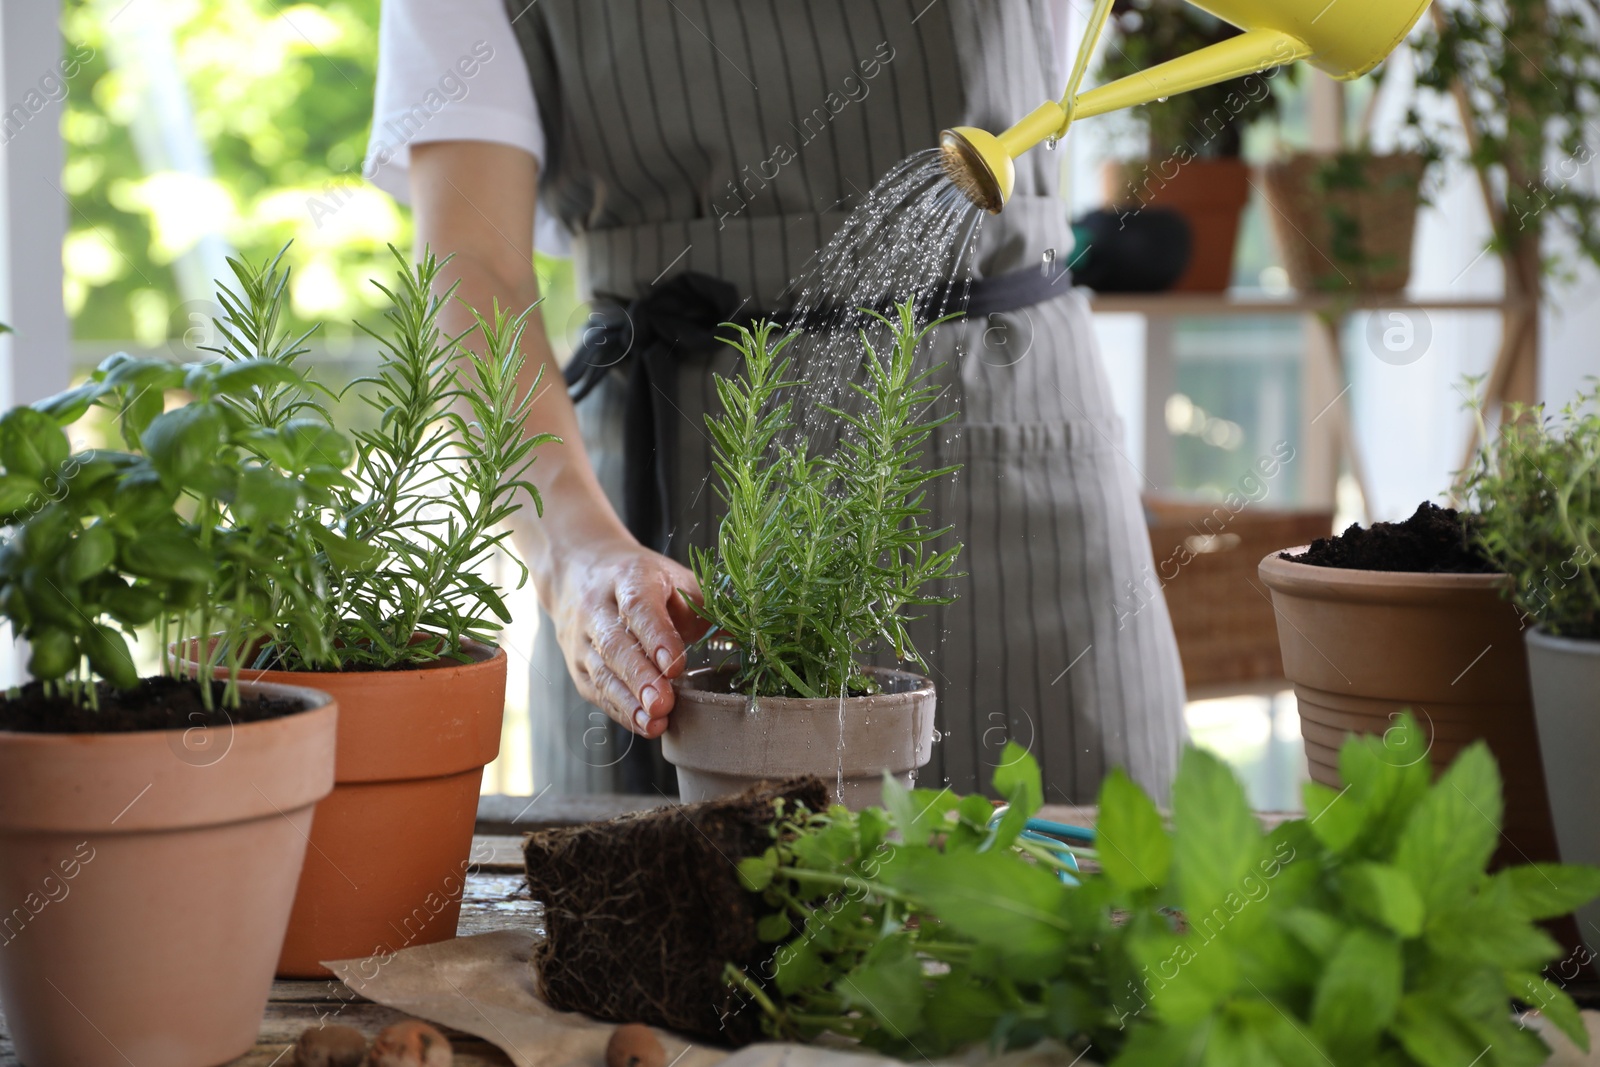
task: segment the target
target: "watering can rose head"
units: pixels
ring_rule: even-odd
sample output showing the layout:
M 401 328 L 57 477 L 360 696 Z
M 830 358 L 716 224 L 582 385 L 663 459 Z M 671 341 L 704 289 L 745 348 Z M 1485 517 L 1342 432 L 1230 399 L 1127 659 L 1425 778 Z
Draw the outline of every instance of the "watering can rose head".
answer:
M 976 206 L 997 214 L 1012 194 L 1015 157 L 1043 141 L 1062 138 L 1073 121 L 1141 104 L 1145 104 L 1303 59 L 1341 81 L 1365 74 L 1383 60 L 1406 35 L 1428 6 L 1428 0 L 1353 0 L 1329 5 L 1325 0 L 1205 0 L 1196 6 L 1242 29 L 1242 34 L 1083 93 L 1078 90 L 1112 6 L 1112 0 L 1097 0 L 1061 101 L 1047 101 L 999 135 L 974 127 L 955 127 L 941 133 L 941 161 L 949 178 Z
M 958 467 L 926 468 L 920 458 L 932 431 L 953 417 L 933 415 L 935 368 L 913 370 L 916 348 L 936 323 L 919 328 L 909 301 L 892 318 L 878 317 L 891 343 L 882 354 L 862 331 L 864 384 L 852 383 L 858 411 L 823 409 L 842 424 L 843 434 L 832 456 L 810 455 L 804 433 L 793 434 L 791 391 L 807 384 L 790 378 L 790 360 L 784 353 L 797 334 L 774 338 L 777 327 L 769 322 L 741 329 L 730 343 L 744 358 L 740 377 L 716 379 L 723 412 L 706 420 L 713 442 L 719 495 L 726 508 L 713 551 L 690 548 L 691 564 L 705 601 L 694 608 L 714 626 L 707 636 L 735 644 L 734 690 L 756 696 L 822 697 L 872 692 L 876 686 L 857 660 L 874 645 L 892 652 L 898 662 L 923 663 L 907 631 L 911 608 L 950 603 L 955 597 L 937 591 L 952 573 L 961 546 L 946 529 L 929 528 L 923 488 Z

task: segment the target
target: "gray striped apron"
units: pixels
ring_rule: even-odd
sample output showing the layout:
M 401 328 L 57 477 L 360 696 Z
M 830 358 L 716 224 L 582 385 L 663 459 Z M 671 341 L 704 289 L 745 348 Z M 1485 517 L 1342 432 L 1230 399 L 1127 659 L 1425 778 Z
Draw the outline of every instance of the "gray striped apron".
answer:
M 1059 89 L 1053 4 L 1035 0 L 507 0 L 550 143 L 540 186 L 541 210 L 553 211 L 573 230 L 580 291 L 631 297 L 681 270 L 724 278 L 759 307 L 774 307 L 877 176 L 954 124 L 1000 129 Z M 1183 682 L 1169 617 L 1160 598 L 1130 613 L 1125 590 L 1143 588 L 1154 567 L 1135 484 L 1081 294 L 1070 292 L 1043 304 L 942 327 L 932 346 L 959 414 L 933 445 L 932 463 L 963 465 L 932 499 L 934 527 L 951 525 L 965 543 L 955 601 L 914 624 L 914 636 L 937 684 L 939 744 L 920 781 L 964 791 L 986 788 L 1008 739 L 1024 745 L 1041 761 L 1049 801 L 1091 802 L 1106 771 L 1119 765 L 1164 800 L 1182 739 Z M 618 789 L 627 740 L 611 734 L 604 714 L 577 696 L 547 618 L 534 648 L 530 702 L 535 787 L 577 793 Z M 733 353 L 687 353 L 678 367 L 676 472 L 670 472 L 674 555 L 713 539 L 718 515 L 703 415 L 717 410 L 712 375 L 737 371 Z M 1068 250 L 1071 241 L 1055 156 L 1041 149 L 1019 159 L 1015 198 L 980 234 L 974 274 L 981 277 L 1038 266 L 1047 249 Z M 621 382 L 612 378 L 579 405 L 579 423 L 603 484 L 616 504 L 621 480 Z

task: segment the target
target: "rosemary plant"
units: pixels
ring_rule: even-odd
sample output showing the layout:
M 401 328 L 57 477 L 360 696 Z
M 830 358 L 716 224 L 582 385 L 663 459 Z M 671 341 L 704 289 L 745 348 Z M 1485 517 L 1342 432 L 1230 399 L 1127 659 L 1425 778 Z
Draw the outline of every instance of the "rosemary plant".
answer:
M 1558 424 L 1545 416 L 1542 406 L 1525 411 L 1513 409 L 1501 425 L 1498 439 L 1491 440 L 1479 404 L 1475 406 L 1484 445 L 1456 490 L 1476 510 L 1469 524 L 1474 538 L 1489 558 L 1514 579 L 1513 595 L 1519 607 L 1551 635 L 1600 640 L 1600 510 L 1600 385 L 1599 381 L 1564 408 Z
M 933 583 L 950 576 L 961 545 L 933 551 L 932 543 L 950 531 L 926 526 L 925 485 L 959 468 L 924 469 L 921 456 L 932 431 L 949 419 L 928 414 L 939 389 L 930 382 L 935 370 L 913 371 L 916 347 L 936 322 L 918 331 L 909 301 L 894 320 L 878 316 L 893 334 L 891 351 L 881 357 L 864 335 L 866 384 L 850 383 L 863 402 L 860 414 L 828 408 L 846 429 L 835 456 L 811 456 L 805 445 L 781 446 L 777 438 L 790 426 L 791 402 L 784 394 L 802 383 L 787 378 L 791 361 L 783 354 L 795 334 L 774 339 L 776 325 L 763 322 L 727 341 L 743 355 L 743 376 L 715 380 L 723 414 L 709 417 L 720 496 L 727 507 L 713 553 L 691 548 L 691 564 L 705 599 L 699 610 L 717 634 L 737 645 L 734 688 L 755 696 L 796 695 L 814 697 L 873 692 L 875 686 L 858 659 L 879 648 L 898 660 L 926 666 L 908 634 L 909 608 L 950 603 L 954 598 L 928 592 Z
M 369 331 L 384 352 L 376 375 L 353 382 L 339 398 L 352 394 L 377 414 L 376 427 L 354 431 L 355 455 L 349 474 L 331 481 L 332 502 L 311 524 L 327 577 L 328 597 L 316 620 L 284 616 L 256 661 L 283 669 L 384 669 L 447 658 L 465 661 L 464 640 L 489 643 L 510 615 L 498 591 L 477 573 L 508 535 L 505 520 L 521 507 L 516 496 L 525 492 L 542 515 L 540 495 L 525 476 L 537 446 L 557 439 L 548 434 L 524 435 L 523 427 L 539 382 L 521 388 L 521 339 L 532 309 L 514 315 L 497 308 L 460 336 L 444 336 L 437 319 L 455 291 L 434 292 L 445 262 L 429 253 L 414 267 L 391 245 L 399 267 L 393 287 L 375 283 L 391 302 L 384 332 Z M 259 267 L 231 260 L 239 290 L 224 290 L 219 353 L 227 360 L 261 359 L 291 370 L 304 350 L 302 337 L 289 339 L 280 325 L 289 276 L 279 257 Z M 265 388 L 234 406 L 239 415 L 263 430 L 300 426 L 327 428 L 332 419 L 317 390 L 301 381 Z M 480 335 L 482 354 L 462 343 L 472 334 Z

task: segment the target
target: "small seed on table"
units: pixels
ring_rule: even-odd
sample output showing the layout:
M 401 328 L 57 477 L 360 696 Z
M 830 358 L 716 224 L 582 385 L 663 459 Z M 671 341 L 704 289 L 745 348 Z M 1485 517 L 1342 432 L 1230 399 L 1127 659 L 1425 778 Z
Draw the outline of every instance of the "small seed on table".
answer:
M 385 1028 L 373 1041 L 368 1062 L 371 1067 L 451 1067 L 453 1056 L 449 1041 L 434 1027 L 418 1020 L 407 1020 Z
M 360 1067 L 364 1062 L 367 1045 L 365 1036 L 354 1028 L 342 1025 L 311 1027 L 302 1032 L 295 1044 L 293 1064 L 297 1067 Z
M 666 1067 L 665 1050 L 650 1028 L 639 1023 L 630 1023 L 618 1027 L 610 1037 L 606 1050 L 606 1067 Z

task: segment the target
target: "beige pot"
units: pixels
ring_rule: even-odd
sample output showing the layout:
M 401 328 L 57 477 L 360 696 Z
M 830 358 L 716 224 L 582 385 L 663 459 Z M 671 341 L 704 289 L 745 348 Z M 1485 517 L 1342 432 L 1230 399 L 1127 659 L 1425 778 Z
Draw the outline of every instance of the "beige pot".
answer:
M 1338 789 L 1337 750 L 1348 733 L 1383 735 L 1400 711 L 1410 709 L 1429 738 L 1429 757 L 1436 772 L 1448 765 L 1462 748 L 1479 739 L 1486 741 L 1499 765 L 1505 792 L 1504 840 L 1497 863 L 1554 860 L 1556 849 L 1534 717 L 1519 613 L 1503 594 L 1509 580 L 1501 574 L 1439 574 L 1338 569 L 1290 562 L 1273 553 L 1261 561 L 1258 574 L 1271 591 L 1286 676 L 1294 685 L 1311 778 Z
M 201 730 L 87 734 L 0 733 L 0 998 L 18 1058 L 31 1067 L 77 1067 L 128 1063 L 166 1067 L 207 1067 L 236 1059 L 255 1044 L 312 825 L 313 806 L 332 789 L 338 707 L 326 694 L 310 689 L 243 684 L 243 690 L 301 699 L 311 710 L 261 722 Z
M 758 780 L 817 774 L 829 783 L 833 799 L 855 809 L 880 804 L 884 771 L 909 787 L 916 771 L 931 759 L 936 693 L 931 680 L 905 671 L 867 667 L 884 691 L 875 695 L 837 699 L 761 698 L 757 700 L 728 691 L 728 673 L 709 668 L 692 671 L 675 683 L 676 702 L 662 740 L 664 757 L 677 768 L 680 796 L 686 803 L 737 793 Z

